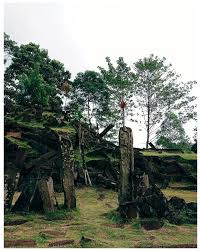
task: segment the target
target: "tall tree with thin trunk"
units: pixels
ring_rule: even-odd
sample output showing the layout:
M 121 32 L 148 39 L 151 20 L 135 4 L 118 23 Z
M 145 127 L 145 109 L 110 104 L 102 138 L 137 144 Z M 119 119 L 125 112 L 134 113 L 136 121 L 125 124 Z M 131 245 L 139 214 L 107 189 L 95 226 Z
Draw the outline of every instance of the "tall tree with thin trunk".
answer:
M 125 117 L 131 114 L 131 109 L 134 105 L 132 97 L 133 97 L 133 82 L 135 81 L 135 77 L 130 68 L 124 60 L 123 57 L 119 57 L 116 62 L 116 66 L 114 66 L 109 57 L 106 57 L 107 69 L 102 67 L 98 67 L 102 75 L 102 77 L 109 91 L 110 96 L 110 100 L 108 100 L 108 106 L 110 107 L 107 120 L 111 122 L 109 123 L 115 124 L 116 128 L 121 126 L 125 126 Z
M 192 81 L 184 83 L 179 81 L 179 75 L 172 69 L 172 65 L 166 63 L 166 58 L 160 58 L 151 54 L 150 56 L 139 60 L 133 66 L 136 79 L 134 91 L 135 90 L 134 100 L 135 104 L 139 107 L 138 112 L 138 118 L 142 117 L 144 121 L 140 121 L 140 123 L 144 123 L 146 131 L 146 148 L 148 148 L 148 145 L 151 140 L 151 136 L 153 136 L 157 130 L 163 120 L 166 113 L 171 111 L 178 112 L 179 118 L 183 121 L 194 117 L 194 106 L 193 102 L 196 98 L 195 96 L 191 96 L 190 93 L 193 87 L 196 82 Z
M 102 79 L 100 74 L 94 71 L 86 71 L 83 73 L 81 72 L 77 74 L 76 78 L 72 84 L 74 89 L 71 97 L 72 101 L 71 104 L 75 103 L 79 103 L 87 118 L 87 121 L 90 127 L 92 126 L 92 122 L 96 121 L 97 124 L 105 112 L 103 111 L 108 109 L 107 108 L 107 101 L 109 98 L 108 94 L 108 90 L 103 80 Z

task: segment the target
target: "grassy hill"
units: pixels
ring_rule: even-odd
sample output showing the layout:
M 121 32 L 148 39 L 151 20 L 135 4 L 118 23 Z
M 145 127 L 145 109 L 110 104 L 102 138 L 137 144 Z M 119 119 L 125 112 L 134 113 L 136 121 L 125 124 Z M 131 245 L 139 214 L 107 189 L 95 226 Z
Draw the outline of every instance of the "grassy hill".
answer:
M 5 245 L 12 245 L 12 243 L 16 245 L 14 241 L 21 240 L 21 244 L 16 244 L 26 247 L 26 240 L 33 240 L 35 247 L 48 247 L 52 246 L 59 247 L 77 248 L 82 247 L 127 248 L 144 247 L 190 247 L 195 247 L 197 235 L 196 230 L 196 225 L 187 225 L 177 226 L 166 222 L 162 228 L 157 230 L 148 231 L 141 227 L 138 220 L 133 220 L 124 224 L 120 220 L 118 216 L 114 211 L 117 207 L 117 193 L 111 190 L 99 189 L 86 187 L 81 189 L 76 189 L 78 210 L 71 212 L 67 212 L 63 210 L 51 214 L 43 215 L 30 213 L 26 215 L 14 214 L 5 214 L 5 222 L 9 226 L 5 226 Z M 196 201 L 196 192 L 182 191 L 174 191 L 174 196 L 179 196 L 189 201 Z M 12 225 L 12 222 L 21 219 L 28 220 L 24 224 L 18 225 Z M 168 197 L 173 195 L 171 190 L 167 189 L 163 191 Z M 63 201 L 61 194 L 57 194 L 58 201 L 61 205 Z

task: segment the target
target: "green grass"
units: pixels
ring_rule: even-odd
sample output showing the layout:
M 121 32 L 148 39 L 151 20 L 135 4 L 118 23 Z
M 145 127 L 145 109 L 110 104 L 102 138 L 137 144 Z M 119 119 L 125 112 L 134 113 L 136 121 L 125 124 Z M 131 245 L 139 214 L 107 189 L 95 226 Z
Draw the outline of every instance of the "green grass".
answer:
M 5 139 L 6 137 L 9 141 L 18 146 L 18 148 L 22 150 L 28 154 L 30 156 L 37 156 L 38 153 L 36 149 L 34 149 L 24 140 L 15 138 L 11 136 L 5 136 Z
M 134 230 L 135 229 L 140 230 L 141 228 L 140 220 L 138 219 L 133 219 L 131 222 L 131 224 Z
M 31 122 L 27 122 L 19 120 L 20 119 L 16 120 L 16 119 L 12 121 L 19 125 L 29 128 L 34 128 L 43 129 L 44 127 L 43 122 L 45 122 L 45 120 L 42 122 L 40 122 L 32 120 Z M 76 134 L 76 131 L 75 130 L 69 122 L 65 122 L 65 126 L 59 127 L 51 127 L 52 130 L 63 133 L 67 133 L 72 135 Z M 48 116 L 51 116 L 51 113 L 47 113 L 49 112 L 45 113 L 50 115 Z
M 48 118 L 55 115 L 55 113 L 54 112 L 50 112 L 46 111 L 42 113 L 42 116 L 46 118 Z
M 36 128 L 43 129 L 44 127 L 42 122 L 30 121 L 32 122 L 27 122 L 19 120 L 15 120 L 15 122 L 19 125 L 29 128 Z
M 78 211 L 73 212 L 73 217 L 65 217 L 69 212 L 61 210 L 61 214 L 57 212 L 49 216 L 51 220 L 46 219 L 47 215 L 37 214 L 28 214 L 22 215 L 9 213 L 6 217 L 10 219 L 10 220 L 23 217 L 30 217 L 31 220 L 21 225 L 11 226 L 6 226 L 4 234 L 5 240 L 22 239 L 32 239 L 37 241 L 37 247 L 48 247 L 49 243 L 59 240 L 74 240 L 74 244 L 65 245 L 65 247 L 72 248 L 88 247 L 99 248 L 118 248 L 153 247 L 161 245 L 166 246 L 174 244 L 196 244 L 197 232 L 196 225 L 185 225 L 177 226 L 166 222 L 162 228 L 157 230 L 147 231 L 142 228 L 138 220 L 132 220 L 128 222 L 121 222 L 121 218 L 115 210 L 118 206 L 117 193 L 110 190 L 85 187 L 81 189 L 77 189 L 76 192 Z M 183 196 L 191 201 L 195 198 L 196 192 L 189 197 L 188 191 L 182 191 Z M 63 203 L 63 196 L 60 192 L 56 194 L 59 205 Z M 81 245 L 80 240 L 82 236 L 83 236 L 92 240 Z M 103 193 L 105 196 L 103 200 L 98 200 L 100 193 Z M 181 191 L 175 191 L 176 195 L 180 195 Z M 58 214 L 60 219 L 58 221 Z
M 109 213 L 105 216 L 114 223 L 120 224 L 125 222 L 124 218 L 123 220 L 119 213 L 119 212 L 115 210 L 111 210 L 113 211 L 107 212 Z
M 14 138 L 11 136 L 5 136 L 5 138 L 6 138 L 14 144 L 16 144 L 19 148 L 29 150 L 33 149 L 30 147 L 32 146 L 29 146 L 27 142 L 19 139 Z
M 178 190 L 177 188 L 177 190 L 169 188 L 165 188 L 167 189 L 162 189 L 162 191 L 168 199 L 169 199 L 174 196 L 175 196 L 185 199 L 186 202 L 196 202 L 197 200 L 197 192 L 193 191 L 183 190 Z
M 66 124 L 66 126 L 58 127 L 51 127 L 51 129 L 59 133 L 64 133 L 72 135 L 75 135 L 76 134 L 76 130 L 71 126 L 72 125 Z
M 163 151 L 162 153 L 157 152 L 153 151 L 142 151 L 141 153 L 145 156 L 157 156 L 162 157 L 179 156 L 183 158 L 183 159 L 190 160 L 197 160 L 197 154 L 193 152 L 183 152 L 185 153 L 178 152 L 172 153 Z
M 104 157 L 96 156 L 89 156 L 91 157 L 86 156 L 87 152 L 85 155 L 85 162 L 87 162 L 93 160 L 99 160 L 106 159 Z M 74 152 L 75 160 L 77 160 L 81 165 L 82 163 L 82 157 L 81 157 L 79 149 L 75 149 Z
M 60 209 L 58 210 L 57 210 L 53 212 L 47 212 L 45 215 L 45 219 L 50 221 L 61 220 L 70 220 L 74 219 L 79 216 L 79 211 L 78 209 L 74 210 L 68 210 Z

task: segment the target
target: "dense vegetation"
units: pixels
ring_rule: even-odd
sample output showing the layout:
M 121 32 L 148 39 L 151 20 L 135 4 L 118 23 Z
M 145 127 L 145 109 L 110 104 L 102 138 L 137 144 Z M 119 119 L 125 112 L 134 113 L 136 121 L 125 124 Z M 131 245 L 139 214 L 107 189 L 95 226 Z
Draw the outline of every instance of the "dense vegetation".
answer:
M 187 138 L 182 124 L 191 119 L 196 119 L 195 106 L 194 102 L 196 97 L 191 95 L 191 91 L 196 82 L 192 81 L 184 83 L 179 80 L 179 76 L 172 68 L 171 64 L 168 64 L 166 59 L 151 55 L 135 62 L 130 67 L 120 56 L 114 65 L 109 57 L 106 57 L 107 69 L 99 66 L 97 72 L 88 70 L 78 73 L 73 81 L 71 80 L 71 74 L 62 63 L 49 57 L 48 51 L 33 43 L 19 45 L 6 34 L 4 34 L 5 70 L 5 115 L 8 115 L 14 111 L 32 107 L 54 112 L 62 112 L 62 110 L 69 114 L 70 118 L 86 122 L 90 127 L 94 127 L 98 130 L 111 123 L 115 125 L 108 137 L 114 140 L 117 136 L 117 129 L 126 121 L 130 120 L 135 122 L 145 130 L 147 135 L 146 140 L 146 148 L 148 148 L 148 143 L 152 141 L 163 147 L 189 150 L 190 146 L 189 138 Z M 171 125 L 171 131 L 167 129 L 167 125 Z M 174 131 L 174 135 L 170 133 Z

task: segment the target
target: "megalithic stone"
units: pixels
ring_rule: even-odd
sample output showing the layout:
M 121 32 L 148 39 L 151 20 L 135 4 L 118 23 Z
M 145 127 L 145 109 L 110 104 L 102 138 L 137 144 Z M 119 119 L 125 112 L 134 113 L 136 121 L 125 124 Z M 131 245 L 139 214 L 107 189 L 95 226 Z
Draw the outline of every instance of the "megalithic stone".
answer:
M 4 179 L 4 205 L 5 209 L 7 209 L 11 208 L 12 204 L 13 198 L 16 188 L 19 178 L 20 174 L 19 169 L 15 168 L 14 165 L 11 164 L 10 166 L 5 166 Z
M 38 181 L 38 189 L 42 200 L 43 206 L 44 211 L 47 212 L 51 212 L 55 211 L 55 199 L 53 185 L 53 181 L 51 177 L 49 177 L 47 181 L 47 179 L 42 179 Z
M 13 213 L 14 212 L 19 211 L 29 211 L 30 204 L 32 199 L 34 196 L 36 190 L 37 184 L 37 180 L 32 177 L 33 178 L 28 178 L 26 186 L 25 184 L 20 195 L 12 208 Z
M 71 209 L 76 208 L 76 198 L 75 193 L 74 176 L 73 172 L 74 168 L 74 153 L 72 143 L 69 137 L 67 136 L 61 136 L 60 134 L 61 149 L 62 153 L 63 165 L 61 172 L 61 176 L 64 194 L 64 207 L 67 209 Z
M 121 127 L 119 133 L 119 137 L 120 159 L 120 168 L 119 189 L 119 194 L 118 198 L 119 202 L 119 207 L 121 215 L 125 217 L 130 217 L 134 218 L 138 216 L 137 210 L 137 206 L 135 202 L 136 194 L 135 184 L 134 169 L 134 161 L 133 140 L 132 132 L 131 128 L 125 127 Z
M 134 195 L 132 189 L 133 182 L 132 177 L 132 176 L 134 172 L 134 160 L 133 143 L 133 139 L 132 132 L 131 128 L 125 127 L 121 127 L 119 133 L 119 137 L 120 157 L 120 180 L 119 185 L 120 183 L 119 190 L 119 202 L 120 204 L 128 201 L 132 201 L 134 199 Z

